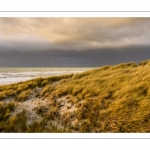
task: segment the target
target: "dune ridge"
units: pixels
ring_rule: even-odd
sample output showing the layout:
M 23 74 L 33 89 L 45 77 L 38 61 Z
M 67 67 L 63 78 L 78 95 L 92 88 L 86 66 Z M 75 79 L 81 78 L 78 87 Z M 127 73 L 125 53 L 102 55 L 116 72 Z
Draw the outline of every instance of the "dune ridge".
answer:
M 82 73 L 73 74 L 41 78 L 34 79 L 29 81 L 23 82 L 2 86 L 0 86 L 0 132 L 63 132 L 106 132 L 127 132 L 131 133 L 134 132 L 150 132 L 150 80 L 150 60 L 140 62 L 139 64 L 132 62 L 120 64 L 113 66 L 104 66 L 97 69 L 86 71 Z

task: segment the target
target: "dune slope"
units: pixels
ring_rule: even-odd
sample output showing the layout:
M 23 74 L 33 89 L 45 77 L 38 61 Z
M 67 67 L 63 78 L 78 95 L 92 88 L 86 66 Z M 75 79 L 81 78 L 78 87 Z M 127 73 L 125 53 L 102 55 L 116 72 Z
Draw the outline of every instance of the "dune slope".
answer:
M 129 63 L 120 64 L 113 66 L 104 66 L 100 68 L 76 74 L 56 76 L 45 78 L 40 78 L 28 81 L 4 86 L 0 86 L 0 132 L 120 132 L 150 132 L 150 61 L 144 61 L 137 64 L 133 62 Z

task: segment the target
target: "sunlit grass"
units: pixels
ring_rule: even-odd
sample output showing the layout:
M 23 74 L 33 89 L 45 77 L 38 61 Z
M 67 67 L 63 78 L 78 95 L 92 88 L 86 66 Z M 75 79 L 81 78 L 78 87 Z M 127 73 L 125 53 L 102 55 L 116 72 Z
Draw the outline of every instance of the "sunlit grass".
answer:
M 146 61 L 143 61 L 138 64 L 133 62 L 129 63 L 120 64 L 113 66 L 104 66 L 100 68 L 76 74 L 56 76 L 44 78 L 40 78 L 24 82 L 4 86 L 0 86 L 0 109 L 1 113 L 0 118 L 0 128 L 1 132 L 65 132 L 150 132 L 150 68 L 150 60 Z M 30 99 L 30 97 L 34 98 L 45 99 L 49 100 L 49 105 L 44 107 L 39 106 L 34 110 L 37 114 L 42 116 L 44 120 L 40 122 L 33 122 L 29 127 L 26 122 L 28 119 L 25 112 L 22 118 L 21 120 L 21 115 L 11 116 L 11 112 L 15 111 L 16 104 Z M 61 129 L 53 124 L 49 125 L 46 123 L 52 121 L 56 121 L 62 125 L 65 129 Z M 7 104 L 3 102 L 8 99 L 14 99 L 15 101 Z M 17 128 L 12 125 L 16 123 L 20 124 Z M 61 115 L 60 111 L 64 112 Z M 20 123 L 18 120 L 20 117 Z

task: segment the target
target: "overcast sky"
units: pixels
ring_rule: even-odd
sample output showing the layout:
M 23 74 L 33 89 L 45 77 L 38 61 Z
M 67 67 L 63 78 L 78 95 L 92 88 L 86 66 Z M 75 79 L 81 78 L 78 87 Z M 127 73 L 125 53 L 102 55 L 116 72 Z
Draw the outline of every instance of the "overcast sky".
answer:
M 0 67 L 96 67 L 104 65 L 111 65 L 123 62 L 134 61 L 138 62 L 150 58 L 150 18 L 0 18 Z

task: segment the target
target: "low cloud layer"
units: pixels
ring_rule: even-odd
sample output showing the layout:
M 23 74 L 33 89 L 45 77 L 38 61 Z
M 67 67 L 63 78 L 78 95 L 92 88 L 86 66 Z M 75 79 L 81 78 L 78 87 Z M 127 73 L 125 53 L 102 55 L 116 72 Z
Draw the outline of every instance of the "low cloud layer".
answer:
M 133 61 L 138 63 L 143 60 L 149 59 L 150 57 L 150 46 L 142 46 L 138 47 L 131 47 L 121 48 L 121 49 L 117 51 L 114 49 L 109 48 L 104 50 L 105 49 L 98 50 L 76 51 L 75 50 L 71 51 L 64 51 L 60 50 L 54 51 L 56 50 L 48 51 L 36 51 L 38 52 L 30 51 L 26 51 L 22 52 L 18 51 L 9 51 L 11 52 L 6 51 L 2 51 L 0 57 L 0 67 L 99 67 L 105 65 L 112 65 L 120 63 L 129 62 L 133 62 Z

